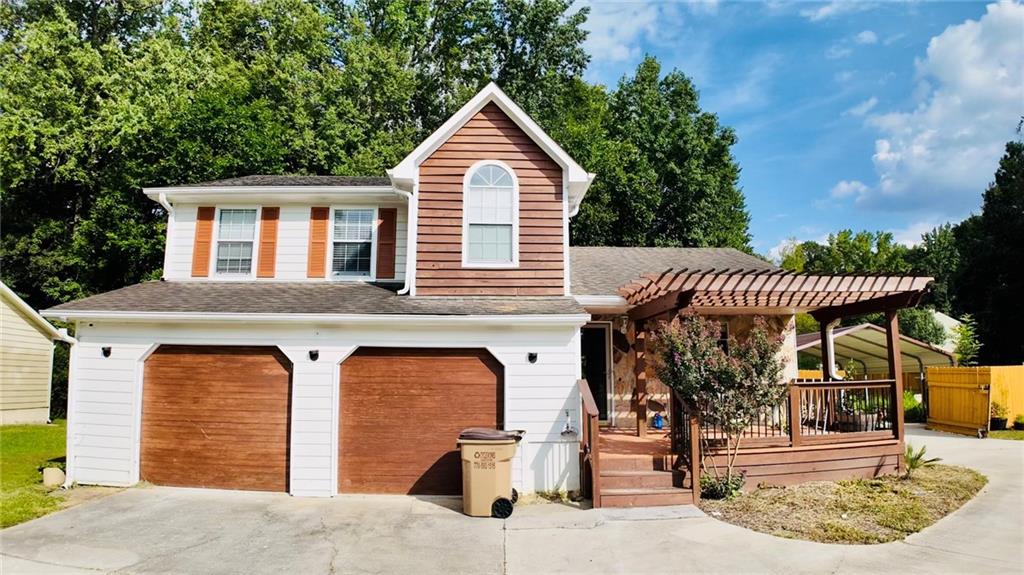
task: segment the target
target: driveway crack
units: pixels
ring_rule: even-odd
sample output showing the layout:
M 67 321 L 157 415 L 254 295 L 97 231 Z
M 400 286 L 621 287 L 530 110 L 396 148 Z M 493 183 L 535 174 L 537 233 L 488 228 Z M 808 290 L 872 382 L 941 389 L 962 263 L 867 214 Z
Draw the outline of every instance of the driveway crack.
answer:
M 507 538 L 508 536 L 507 521 L 503 520 L 502 523 L 502 553 L 503 557 L 502 566 L 502 575 L 508 575 L 508 549 Z
M 324 541 L 327 542 L 331 549 L 331 553 L 329 561 L 329 573 L 334 574 L 336 573 L 336 569 L 335 562 L 339 554 L 339 550 L 333 539 L 330 536 L 330 531 L 327 526 L 323 514 L 320 517 L 320 533 Z

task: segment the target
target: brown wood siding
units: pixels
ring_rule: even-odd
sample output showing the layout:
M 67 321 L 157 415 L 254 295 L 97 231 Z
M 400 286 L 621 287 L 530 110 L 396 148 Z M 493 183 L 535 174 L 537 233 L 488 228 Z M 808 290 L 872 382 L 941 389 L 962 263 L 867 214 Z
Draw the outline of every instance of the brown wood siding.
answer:
M 789 447 L 741 449 L 736 459 L 735 469 L 746 474 L 748 488 L 753 488 L 762 483 L 770 485 L 789 485 L 810 481 L 843 479 L 868 478 L 897 472 L 898 459 L 903 450 L 902 443 L 894 439 L 883 441 L 817 445 L 794 448 Z M 725 455 L 721 453 L 713 457 L 720 466 L 724 465 Z
M 213 223 L 215 215 L 215 206 L 200 206 L 197 211 L 191 275 L 195 277 L 207 277 L 209 272 L 212 238 Z
M 344 361 L 341 367 L 339 458 L 339 493 L 461 494 L 461 462 L 454 445 L 460 431 L 469 427 L 502 427 L 503 367 L 485 350 L 463 350 L 363 348 Z
M 161 485 L 275 491 L 287 491 L 289 455 L 290 363 L 277 348 L 251 347 L 160 346 L 145 362 L 143 388 L 140 479 Z
M 326 256 L 327 252 L 329 207 L 312 207 L 310 217 L 310 230 L 308 255 L 307 278 L 326 278 Z
M 378 212 L 377 233 L 377 251 L 376 278 L 391 279 L 395 277 L 397 229 L 397 208 L 380 208 Z
M 259 246 L 257 276 L 259 278 L 274 278 L 276 271 L 276 256 L 278 227 L 280 211 L 280 207 L 263 207 L 261 211 L 260 240 Z
M 417 295 L 564 295 L 564 269 L 562 169 L 496 105 L 488 104 L 420 165 L 417 250 Z M 514 170 L 519 183 L 519 258 L 520 264 L 518 269 L 474 269 L 462 267 L 462 231 L 463 183 L 466 170 L 474 163 L 486 159 L 501 160 Z

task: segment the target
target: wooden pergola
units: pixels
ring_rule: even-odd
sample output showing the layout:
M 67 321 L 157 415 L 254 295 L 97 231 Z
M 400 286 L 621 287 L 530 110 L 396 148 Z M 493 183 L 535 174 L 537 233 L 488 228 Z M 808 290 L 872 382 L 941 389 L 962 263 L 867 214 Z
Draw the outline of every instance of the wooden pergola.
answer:
M 619 293 L 632 307 L 627 314 L 636 325 L 635 395 L 637 402 L 637 435 L 645 436 L 647 413 L 646 336 L 647 323 L 660 317 L 670 319 L 683 310 L 704 314 L 779 314 L 810 313 L 820 324 L 824 381 L 839 380 L 834 372 L 835 357 L 832 330 L 842 317 L 878 312 L 886 313 L 886 340 L 890 377 L 897 379 L 895 399 L 900 421 L 896 436 L 902 440 L 902 373 L 897 316 L 898 309 L 917 305 L 933 279 L 928 277 L 869 275 L 826 275 L 800 274 L 778 270 L 710 269 L 683 269 L 645 274 L 619 289 Z

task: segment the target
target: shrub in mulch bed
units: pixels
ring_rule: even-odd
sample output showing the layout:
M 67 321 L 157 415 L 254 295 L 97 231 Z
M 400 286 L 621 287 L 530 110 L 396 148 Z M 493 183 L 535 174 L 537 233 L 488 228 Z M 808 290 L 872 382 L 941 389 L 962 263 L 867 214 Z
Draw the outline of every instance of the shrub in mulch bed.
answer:
M 829 543 L 872 544 L 899 540 L 928 526 L 957 509 L 976 494 L 988 482 L 984 476 L 970 469 L 945 465 L 933 465 L 915 471 L 911 478 L 889 476 L 865 480 L 811 482 L 789 487 L 765 487 L 725 500 L 701 500 L 701 507 L 711 515 L 727 522 L 781 537 Z

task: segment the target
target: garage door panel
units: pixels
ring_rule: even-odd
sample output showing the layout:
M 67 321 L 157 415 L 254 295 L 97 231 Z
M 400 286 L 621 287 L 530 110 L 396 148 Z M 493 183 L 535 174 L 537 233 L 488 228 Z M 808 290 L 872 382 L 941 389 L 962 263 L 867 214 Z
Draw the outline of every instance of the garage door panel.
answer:
M 165 485 L 277 491 L 287 491 L 289 454 L 290 364 L 277 348 L 232 347 L 162 346 L 147 359 L 143 389 L 143 415 L 140 475 L 143 480 Z
M 364 349 L 359 350 L 344 362 L 341 369 L 341 413 L 339 447 L 339 492 L 365 492 L 439 494 L 457 494 L 461 492 L 461 464 L 455 445 L 458 433 L 468 427 L 500 427 L 502 423 L 502 366 L 485 350 L 417 349 Z

